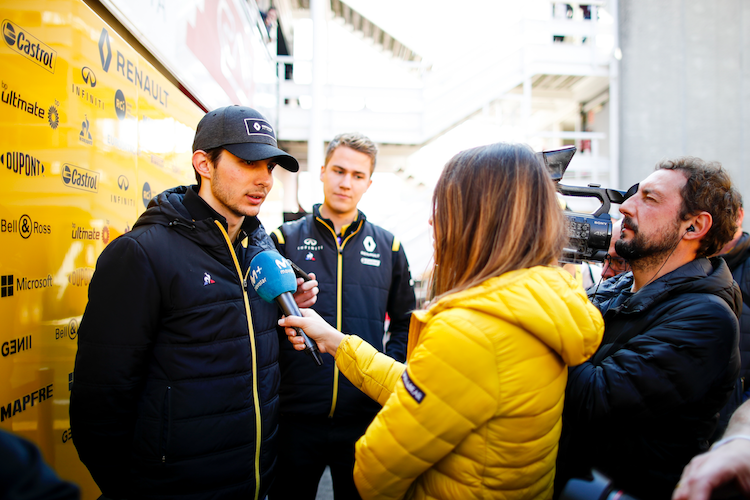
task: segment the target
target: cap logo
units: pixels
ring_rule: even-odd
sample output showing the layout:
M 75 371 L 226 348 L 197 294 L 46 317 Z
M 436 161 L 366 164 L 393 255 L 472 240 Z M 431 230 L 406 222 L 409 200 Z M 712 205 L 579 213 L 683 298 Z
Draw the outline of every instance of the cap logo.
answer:
M 276 140 L 275 135 L 273 129 L 265 120 L 254 118 L 245 118 L 244 121 L 246 126 L 247 134 L 250 136 L 255 136 L 260 135 L 269 137 L 275 141 Z

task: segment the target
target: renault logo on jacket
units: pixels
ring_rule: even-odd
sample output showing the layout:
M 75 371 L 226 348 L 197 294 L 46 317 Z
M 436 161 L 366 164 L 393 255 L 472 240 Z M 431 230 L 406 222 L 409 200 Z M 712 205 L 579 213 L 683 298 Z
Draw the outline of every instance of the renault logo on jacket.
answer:
M 367 252 L 372 252 L 376 249 L 376 244 L 374 240 L 371 235 L 370 237 L 369 235 L 364 239 L 363 244 L 364 247 Z

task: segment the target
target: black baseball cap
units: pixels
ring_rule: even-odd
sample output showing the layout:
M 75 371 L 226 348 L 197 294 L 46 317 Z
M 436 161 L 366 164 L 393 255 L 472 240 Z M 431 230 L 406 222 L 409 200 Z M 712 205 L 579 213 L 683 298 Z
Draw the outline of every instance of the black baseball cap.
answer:
M 298 161 L 292 156 L 278 148 L 275 133 L 272 126 L 262 114 L 252 108 L 235 105 L 216 109 L 207 113 L 198 124 L 193 144 L 193 153 L 197 150 L 208 150 L 218 147 L 222 147 L 234 155 L 246 161 L 256 161 L 268 159 L 272 159 L 279 165 L 289 171 L 296 173 L 299 169 Z

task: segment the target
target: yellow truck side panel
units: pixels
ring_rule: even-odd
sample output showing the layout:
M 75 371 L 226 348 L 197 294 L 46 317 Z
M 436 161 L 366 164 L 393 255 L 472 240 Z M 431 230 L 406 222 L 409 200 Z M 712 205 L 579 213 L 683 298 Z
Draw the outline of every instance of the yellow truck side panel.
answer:
M 22 2 L 0 0 L 2 35 L 0 42 L 0 279 L 0 381 L 0 427 L 34 441 L 40 448 L 46 460 L 61 477 L 81 485 L 84 500 L 97 498 L 100 492 L 77 457 L 69 424 L 69 400 L 77 342 L 77 328 L 86 306 L 88 287 L 100 252 L 115 238 L 128 231 L 153 196 L 171 186 L 195 183 L 191 162 L 191 142 L 202 111 L 123 40 L 80 0 L 56 1 L 29 0 Z

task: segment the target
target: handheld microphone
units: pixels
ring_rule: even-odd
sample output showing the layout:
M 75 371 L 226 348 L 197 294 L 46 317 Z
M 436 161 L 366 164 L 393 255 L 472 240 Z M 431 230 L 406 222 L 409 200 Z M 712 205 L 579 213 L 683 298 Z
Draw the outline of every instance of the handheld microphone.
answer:
M 303 270 L 295 263 L 290 259 L 287 259 L 287 261 L 291 266 L 294 271 L 296 276 L 303 279 L 306 282 L 311 281 L 312 278 Z
M 251 269 L 250 274 L 251 284 L 261 298 L 269 303 L 275 301 L 286 316 L 302 316 L 292 294 L 297 288 L 295 273 L 285 258 L 275 251 L 262 251 L 253 258 L 250 265 Z M 311 356 L 317 365 L 321 366 L 323 362 L 317 344 L 305 334 L 303 330 L 295 327 L 298 336 L 303 336 L 305 347 L 304 352 Z

